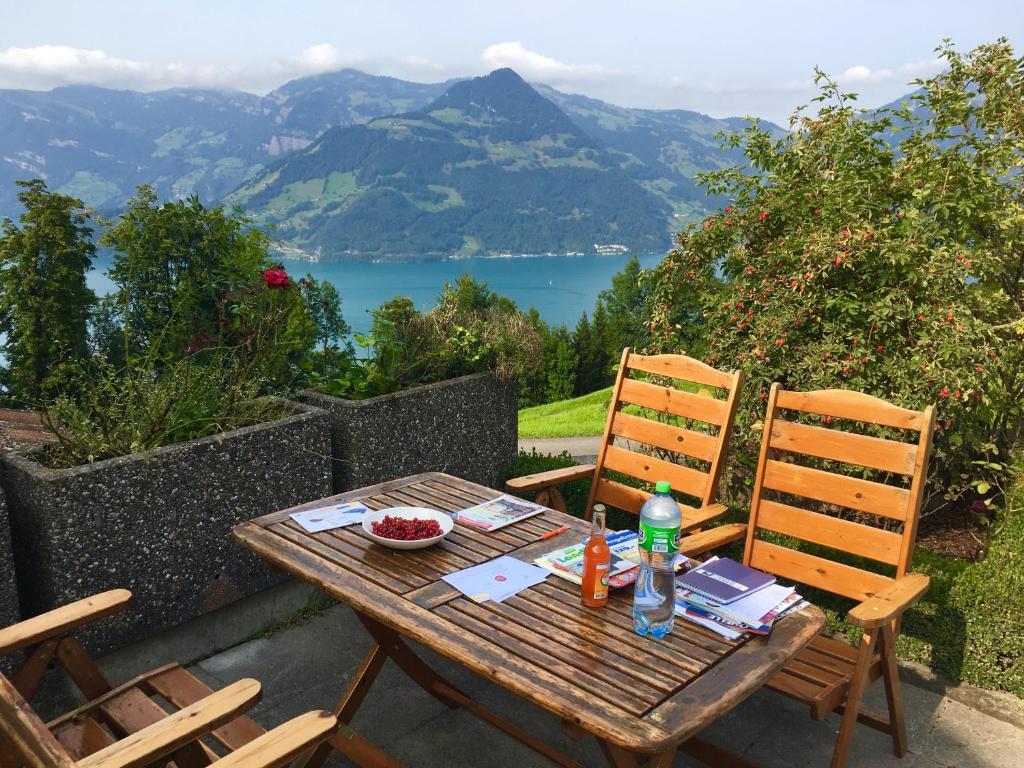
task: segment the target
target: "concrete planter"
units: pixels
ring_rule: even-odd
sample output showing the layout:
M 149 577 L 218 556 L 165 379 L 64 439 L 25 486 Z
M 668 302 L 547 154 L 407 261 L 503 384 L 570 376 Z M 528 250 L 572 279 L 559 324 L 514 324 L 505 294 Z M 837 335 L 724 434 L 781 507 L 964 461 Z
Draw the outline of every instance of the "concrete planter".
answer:
M 10 527 L 6 499 L 5 495 L 0 490 L 0 627 L 5 627 L 17 622 L 20 616 L 10 531 Z
M 517 452 L 517 413 L 518 391 L 515 382 L 504 382 L 487 373 L 462 377 L 364 400 L 344 400 L 313 390 L 305 390 L 300 397 L 302 401 L 323 409 L 330 414 L 332 446 L 334 460 L 334 492 L 339 492 L 425 471 L 441 471 L 492 487 L 498 487 Z
M 163 448 L 67 469 L 50 469 L 35 461 L 30 453 L 13 452 L 3 458 L 3 484 L 7 495 L 22 613 L 27 617 L 105 589 L 120 587 L 132 590 L 135 599 L 130 609 L 78 634 L 93 651 L 101 654 L 156 633 L 281 581 L 283 576 L 270 574 L 265 564 L 230 540 L 230 531 L 237 522 L 331 494 L 330 434 L 326 413 L 294 402 L 294 413 L 277 420 Z

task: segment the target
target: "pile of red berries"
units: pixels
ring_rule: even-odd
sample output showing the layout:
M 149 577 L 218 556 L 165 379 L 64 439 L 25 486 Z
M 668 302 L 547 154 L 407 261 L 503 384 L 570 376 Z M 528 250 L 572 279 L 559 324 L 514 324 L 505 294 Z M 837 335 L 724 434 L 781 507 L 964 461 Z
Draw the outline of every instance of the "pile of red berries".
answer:
M 387 515 L 380 521 L 371 522 L 371 529 L 374 534 L 385 538 L 401 540 L 418 540 L 440 536 L 443 532 L 438 522 L 433 519 L 403 518 Z

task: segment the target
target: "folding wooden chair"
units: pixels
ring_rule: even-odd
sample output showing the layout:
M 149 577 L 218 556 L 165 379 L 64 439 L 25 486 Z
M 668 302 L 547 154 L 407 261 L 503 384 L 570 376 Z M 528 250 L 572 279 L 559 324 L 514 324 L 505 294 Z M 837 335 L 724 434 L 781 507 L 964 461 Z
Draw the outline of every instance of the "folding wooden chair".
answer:
M 910 570 L 935 420 L 932 405 L 919 412 L 905 409 L 865 394 L 842 390 L 803 392 L 784 391 L 776 383 L 769 393 L 744 555 L 745 564 L 858 602 L 848 614 L 849 621 L 863 631 L 857 647 L 821 635 L 767 683 L 768 687 L 809 704 L 812 718 L 820 720 L 835 710 L 843 714 L 832 761 L 833 768 L 844 766 L 857 721 L 891 735 L 896 756 L 903 756 L 907 749 L 905 724 L 894 646 L 904 611 L 926 592 L 930 578 Z M 865 687 L 881 677 L 884 683 L 889 715 L 886 719 L 859 709 Z M 881 425 L 913 438 L 911 443 L 838 429 L 836 422 Z M 833 550 L 893 566 L 891 577 L 830 559 Z M 867 524 L 881 518 L 901 524 L 898 533 Z M 792 548 L 793 539 L 812 544 L 813 553 Z M 799 421 L 782 419 L 786 412 L 803 418 Z M 864 479 L 864 469 L 871 470 L 870 476 L 891 482 Z M 813 414 L 822 425 L 808 423 L 807 414 Z M 841 509 L 847 512 L 840 516 L 830 513 Z
M 567 508 L 558 487 L 562 483 L 588 477 L 592 479 L 584 518 L 590 520 L 594 504 L 599 502 L 636 514 L 651 493 L 617 481 L 608 475 L 615 472 L 650 483 L 667 479 L 673 489 L 695 500 L 693 505 L 680 504 L 684 531 L 697 531 L 726 512 L 726 506 L 715 501 L 742 383 L 742 372 L 725 373 L 684 355 L 643 356 L 624 349 L 612 396 L 604 434 L 595 464 L 574 466 L 507 480 L 506 489 L 515 494 L 539 490 L 535 501 L 563 512 Z M 682 550 L 693 555 L 744 537 L 746 526 L 734 523 L 684 537 Z M 691 383 L 697 392 L 645 380 L 649 375 Z M 657 449 L 682 458 L 682 464 L 653 455 Z M 648 417 L 645 411 L 667 415 L 675 424 Z M 639 406 L 626 413 L 623 406 Z
M 215 692 L 178 664 L 166 665 L 112 688 L 79 642 L 68 634 L 76 627 L 123 609 L 132 596 L 127 590 L 114 590 L 81 600 L 0 630 L 0 657 L 35 646 L 11 680 L 0 674 L 0 768 L 121 768 L 171 765 L 182 768 L 213 765 L 219 768 L 278 768 L 333 736 L 337 722 L 329 712 L 310 712 L 268 732 L 243 713 L 260 700 L 260 683 L 246 678 Z M 26 701 L 35 693 L 44 672 L 53 660 L 62 665 L 88 702 L 45 724 Z

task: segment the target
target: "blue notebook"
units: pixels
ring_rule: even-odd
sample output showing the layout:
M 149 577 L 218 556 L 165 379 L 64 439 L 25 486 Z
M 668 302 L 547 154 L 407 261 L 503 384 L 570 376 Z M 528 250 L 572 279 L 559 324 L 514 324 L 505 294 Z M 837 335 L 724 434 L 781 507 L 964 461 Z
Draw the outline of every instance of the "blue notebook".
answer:
M 720 604 L 726 604 L 751 594 L 774 583 L 776 579 L 771 575 L 748 567 L 728 558 L 713 558 L 705 563 L 695 567 L 677 578 L 676 582 L 679 587 L 698 593 Z

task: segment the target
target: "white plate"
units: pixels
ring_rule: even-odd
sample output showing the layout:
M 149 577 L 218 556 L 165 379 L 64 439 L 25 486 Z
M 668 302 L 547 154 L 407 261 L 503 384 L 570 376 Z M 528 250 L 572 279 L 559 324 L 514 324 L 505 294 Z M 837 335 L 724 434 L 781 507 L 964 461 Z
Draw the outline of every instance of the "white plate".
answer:
M 454 522 L 448 514 L 437 510 L 423 507 L 395 507 L 366 512 L 362 520 L 362 528 L 373 541 L 389 548 L 407 550 L 424 548 L 432 545 L 443 539 L 454 528 Z M 441 535 L 430 538 L 414 540 L 400 540 L 381 537 L 372 532 L 372 523 L 382 521 L 385 516 L 399 517 L 406 519 L 432 519 L 437 521 L 442 531 Z

